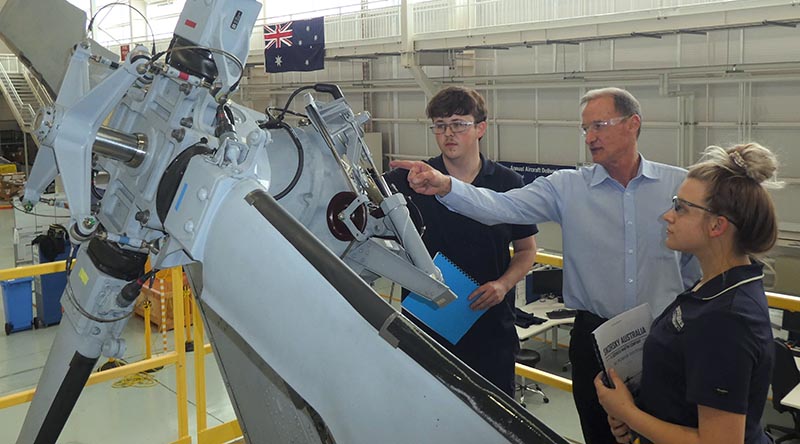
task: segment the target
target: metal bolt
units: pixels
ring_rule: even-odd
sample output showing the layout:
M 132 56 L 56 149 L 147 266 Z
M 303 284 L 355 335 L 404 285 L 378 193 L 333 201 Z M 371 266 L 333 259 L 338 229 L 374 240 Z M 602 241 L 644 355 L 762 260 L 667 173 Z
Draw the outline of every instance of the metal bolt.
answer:
M 182 142 L 185 136 L 185 129 L 183 128 L 177 128 L 179 129 L 175 129 L 171 132 L 171 136 L 179 142 Z
M 179 120 L 180 125 L 187 128 L 191 128 L 193 125 L 193 117 L 186 117 Z
M 92 229 L 96 224 L 96 219 L 93 217 L 87 217 L 83 219 L 82 224 L 84 228 L 88 229 Z
M 149 210 L 144 210 L 137 212 L 135 215 L 135 220 L 139 221 L 142 225 L 146 224 L 149 220 L 150 214 Z

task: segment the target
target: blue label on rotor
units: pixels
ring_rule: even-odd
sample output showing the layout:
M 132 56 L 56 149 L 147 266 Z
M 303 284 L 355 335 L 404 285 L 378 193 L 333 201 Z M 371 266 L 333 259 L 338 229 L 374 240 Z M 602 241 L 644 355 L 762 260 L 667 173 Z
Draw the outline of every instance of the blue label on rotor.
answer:
M 188 183 L 185 183 L 181 190 L 181 191 L 176 202 L 175 209 L 177 211 L 178 211 L 183 199 L 188 187 Z

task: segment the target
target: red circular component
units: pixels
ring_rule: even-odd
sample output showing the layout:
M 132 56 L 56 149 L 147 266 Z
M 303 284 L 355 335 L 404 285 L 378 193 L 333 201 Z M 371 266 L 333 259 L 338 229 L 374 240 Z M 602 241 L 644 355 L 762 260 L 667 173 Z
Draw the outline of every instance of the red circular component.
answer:
M 343 221 L 339 219 L 339 215 L 356 199 L 356 194 L 352 192 L 339 192 L 329 202 L 326 213 L 327 217 L 328 226 L 332 234 L 338 239 L 345 242 L 354 240 L 355 238 Z M 362 203 L 351 216 L 350 219 L 357 229 L 362 232 L 365 230 L 367 222 L 367 208 Z

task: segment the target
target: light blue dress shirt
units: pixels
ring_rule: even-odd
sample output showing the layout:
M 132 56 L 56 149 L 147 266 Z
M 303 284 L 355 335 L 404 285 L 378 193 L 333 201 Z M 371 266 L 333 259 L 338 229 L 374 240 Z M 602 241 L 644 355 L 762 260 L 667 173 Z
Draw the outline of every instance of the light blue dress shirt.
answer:
M 679 294 L 700 277 L 699 265 L 693 257 L 668 249 L 665 245 L 666 223 L 661 217 L 671 207 L 671 199 L 686 176 L 686 169 L 648 161 L 642 156 L 638 174 L 624 187 L 609 175 L 605 168 L 597 164 L 575 170 L 560 170 L 546 177 L 541 177 L 524 187 L 503 193 L 471 186 L 452 177 L 452 191 L 440 200 L 448 208 L 488 225 L 503 223 L 528 224 L 552 221 L 562 226 L 564 270 L 563 294 L 566 307 L 588 311 L 607 319 L 648 301 L 655 317 Z

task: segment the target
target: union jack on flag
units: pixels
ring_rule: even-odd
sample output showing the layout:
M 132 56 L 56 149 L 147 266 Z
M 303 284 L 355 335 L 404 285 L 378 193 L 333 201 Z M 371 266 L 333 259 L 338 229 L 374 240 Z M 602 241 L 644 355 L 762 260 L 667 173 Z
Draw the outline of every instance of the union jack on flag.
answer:
M 324 38 L 324 16 L 315 18 L 295 20 L 277 24 L 264 25 L 264 59 L 266 72 L 274 73 L 296 71 L 311 71 L 324 69 L 324 57 L 325 53 Z
M 276 24 L 271 26 L 266 24 L 264 27 L 264 32 L 265 50 L 273 47 L 280 48 L 284 45 L 291 47 L 293 34 L 292 26 L 293 22 L 289 22 Z

